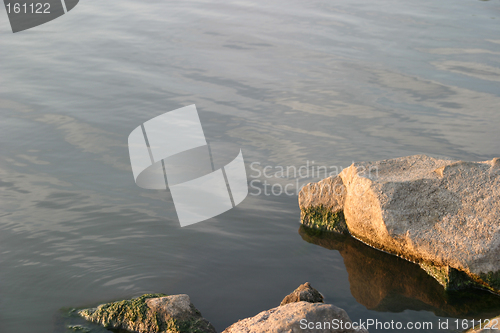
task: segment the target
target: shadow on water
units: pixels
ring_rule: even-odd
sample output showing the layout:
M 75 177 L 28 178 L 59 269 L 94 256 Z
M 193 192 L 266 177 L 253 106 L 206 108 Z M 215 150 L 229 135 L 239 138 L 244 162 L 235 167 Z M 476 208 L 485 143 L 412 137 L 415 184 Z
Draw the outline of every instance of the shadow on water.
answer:
M 348 273 L 351 293 L 356 300 L 370 310 L 385 312 L 401 312 L 407 310 L 419 310 L 430 311 L 439 316 L 473 319 L 496 317 L 500 311 L 500 297 L 485 291 L 475 289 L 457 292 L 448 292 L 436 281 L 417 265 L 395 256 L 374 249 L 351 237 L 331 232 L 320 231 L 301 226 L 298 231 L 303 240 L 330 250 L 337 250 L 342 255 L 346 269 Z

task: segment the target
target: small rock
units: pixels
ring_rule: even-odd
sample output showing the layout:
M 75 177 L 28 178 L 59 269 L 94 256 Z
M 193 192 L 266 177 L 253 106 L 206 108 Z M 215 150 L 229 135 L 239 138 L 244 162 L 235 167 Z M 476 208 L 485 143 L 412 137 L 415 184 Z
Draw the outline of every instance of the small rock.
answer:
M 287 304 L 262 312 L 253 317 L 241 320 L 225 329 L 222 333 L 328 333 L 368 333 L 367 329 L 355 329 L 351 328 L 352 322 L 344 310 L 330 304 L 316 303 L 311 303 L 302 301 Z M 333 326 L 335 322 L 344 324 L 343 328 Z M 349 328 L 345 329 L 347 325 Z
M 290 294 L 285 297 L 282 301 L 280 305 L 282 306 L 289 303 L 304 301 L 312 303 L 323 303 L 324 299 L 323 295 L 317 290 L 311 286 L 309 282 L 307 282 L 301 285 Z
M 134 332 L 145 333 L 216 333 L 215 328 L 205 319 L 201 315 L 191 302 L 188 295 L 178 295 L 168 296 L 161 294 L 147 294 L 135 299 L 109 303 L 101 305 L 96 308 L 86 309 L 78 311 L 78 314 L 89 321 L 100 324 L 107 328 L 122 329 Z

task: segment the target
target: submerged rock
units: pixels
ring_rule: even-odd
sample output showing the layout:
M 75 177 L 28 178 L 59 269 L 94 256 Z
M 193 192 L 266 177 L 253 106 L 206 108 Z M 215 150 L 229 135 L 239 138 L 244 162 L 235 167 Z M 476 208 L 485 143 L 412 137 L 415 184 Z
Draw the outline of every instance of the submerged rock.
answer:
M 368 331 L 364 329 L 355 329 L 351 328 L 352 322 L 344 310 L 330 304 L 316 303 L 302 301 L 287 304 L 262 312 L 253 317 L 241 320 L 227 328 L 222 333 L 282 333 L 286 332 L 295 333 L 333 333 L 337 332 L 350 333 L 367 333 Z M 333 322 L 342 323 L 347 329 L 335 328 Z
M 437 159 L 423 155 L 418 155 L 382 161 L 356 163 L 345 169 L 335 178 L 328 178 L 318 183 L 304 187 L 298 201 L 302 211 L 302 220 L 305 225 L 327 229 L 335 229 L 339 224 L 338 216 L 342 210 L 347 230 L 354 236 L 369 245 L 417 263 L 447 289 L 458 289 L 469 286 L 480 286 L 499 293 L 500 287 L 500 159 L 482 162 L 467 162 Z M 314 221 L 330 220 L 330 223 L 310 223 L 312 215 Z M 322 189 L 321 195 L 317 190 Z
M 323 303 L 324 298 L 321 293 L 311 286 L 309 282 L 306 282 L 298 287 L 298 288 L 284 298 L 280 305 L 284 305 L 290 303 L 304 301 L 312 303 Z
M 357 327 L 357 323 L 353 324 L 346 312 L 342 309 L 330 304 L 324 304 L 322 295 L 307 282 L 300 286 L 290 294 L 285 297 L 280 306 L 260 313 L 255 316 L 241 320 L 225 329 L 222 333 L 310 333 L 334 333 L 338 332 L 347 333 L 369 333 L 366 329 Z
M 78 314 L 89 321 L 100 324 L 107 328 L 121 329 L 133 332 L 146 333 L 158 333 L 162 332 L 169 333 L 216 333 L 215 328 L 205 319 L 201 315 L 191 302 L 188 295 L 179 295 L 167 296 L 163 294 L 146 294 L 138 298 L 103 304 L 95 308 L 80 310 Z

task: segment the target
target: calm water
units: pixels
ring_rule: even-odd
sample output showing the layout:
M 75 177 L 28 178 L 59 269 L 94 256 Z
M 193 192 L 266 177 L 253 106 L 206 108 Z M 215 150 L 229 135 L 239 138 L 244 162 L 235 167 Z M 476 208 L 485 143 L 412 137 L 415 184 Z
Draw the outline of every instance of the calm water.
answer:
M 37 28 L 12 35 L 4 8 L 0 12 L 0 36 L 0 332 L 64 332 L 60 308 L 93 306 L 101 302 L 132 297 L 146 292 L 187 293 L 203 315 L 221 330 L 237 320 L 278 305 L 283 297 L 306 280 L 323 293 L 328 301 L 345 309 L 352 319 L 371 319 L 403 321 L 437 321 L 443 317 L 478 318 L 500 313 L 497 300 L 487 296 L 443 295 L 431 280 L 413 278 L 420 272 L 406 263 L 392 260 L 345 240 L 311 235 L 299 228 L 299 212 L 296 195 L 250 195 L 239 207 L 210 220 L 180 229 L 170 193 L 141 189 L 134 184 L 126 145 L 128 134 L 139 124 L 166 111 L 196 103 L 208 140 L 232 142 L 242 148 L 249 176 L 257 177 L 256 166 L 310 166 L 345 167 L 356 160 L 376 160 L 421 153 L 444 155 L 457 159 L 486 160 L 499 155 L 500 93 L 500 3 L 496 1 L 328 1 L 82 1 L 70 14 Z M 275 184 L 301 184 L 322 178 L 311 174 L 309 178 L 251 178 Z

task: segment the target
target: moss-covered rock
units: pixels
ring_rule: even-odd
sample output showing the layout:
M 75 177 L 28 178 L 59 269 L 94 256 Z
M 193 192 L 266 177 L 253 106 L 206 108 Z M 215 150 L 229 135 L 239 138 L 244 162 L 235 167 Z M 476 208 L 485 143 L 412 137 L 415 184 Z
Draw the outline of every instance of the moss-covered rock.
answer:
M 312 207 L 306 208 L 301 211 L 301 223 L 308 227 L 317 229 L 322 230 L 332 231 L 344 234 L 348 234 L 349 232 L 347 226 L 345 222 L 343 211 L 333 212 L 330 209 L 323 206 L 318 206 L 316 207 Z
M 129 300 L 125 300 L 103 304 L 95 308 L 85 309 L 78 311 L 78 314 L 89 321 L 100 324 L 107 328 L 128 330 L 132 332 L 147 333 L 216 333 L 215 328 L 205 319 L 201 315 L 191 302 L 188 295 L 177 295 L 169 296 L 162 294 L 146 294 L 137 298 Z
M 345 197 L 345 188 L 340 177 L 329 177 L 317 183 L 310 183 L 303 187 L 299 194 L 299 204 L 301 211 L 301 223 L 308 227 L 322 230 L 333 231 L 345 234 L 349 233 L 344 217 L 343 208 Z

